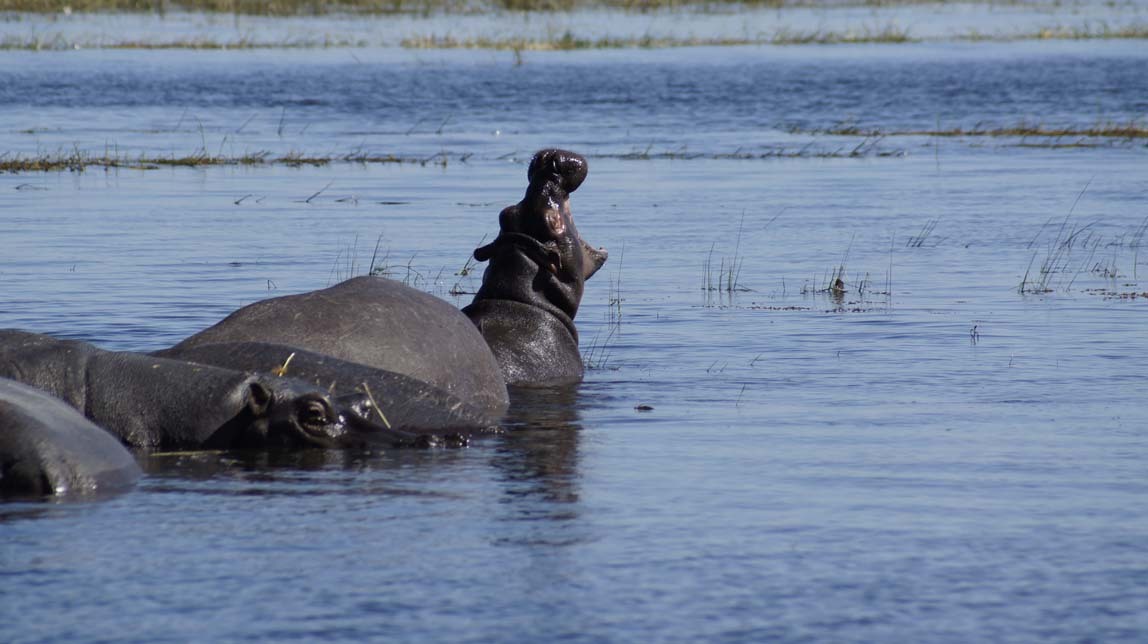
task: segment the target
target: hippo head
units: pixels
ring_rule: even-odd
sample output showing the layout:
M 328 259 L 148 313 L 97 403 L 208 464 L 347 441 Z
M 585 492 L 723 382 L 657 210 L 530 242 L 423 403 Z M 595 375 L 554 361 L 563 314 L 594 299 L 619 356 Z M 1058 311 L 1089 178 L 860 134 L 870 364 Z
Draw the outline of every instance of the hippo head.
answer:
M 535 154 L 527 171 L 529 185 L 520 203 L 505 208 L 499 215 L 500 233 L 493 242 L 476 250 L 473 254 L 477 260 L 490 262 L 480 290 L 475 299 L 508 299 L 553 309 L 572 320 L 580 303 L 585 282 L 604 264 L 608 255 L 606 249 L 595 249 L 585 242 L 578 232 L 570 209 L 569 196 L 585 180 L 588 170 L 586 159 L 573 152 L 548 148 Z
M 493 242 L 474 251 L 477 261 L 490 261 L 473 302 L 462 310 L 478 327 L 499 364 L 507 384 L 527 386 L 551 386 L 580 382 L 583 370 L 574 319 L 583 294 L 584 284 L 607 260 L 607 251 L 591 247 L 580 237 L 570 210 L 569 196 L 587 178 L 587 161 L 577 153 L 549 148 L 535 154 L 527 172 L 529 184 L 523 199 L 499 213 L 500 233 Z
M 348 448 L 409 446 L 431 447 L 461 438 L 414 434 L 390 428 L 382 414 L 377 414 L 370 395 L 358 393 L 335 397 L 316 387 L 290 378 L 255 375 L 246 384 L 244 410 L 230 427 L 222 428 L 213 442 L 223 441 L 237 447 L 297 447 Z

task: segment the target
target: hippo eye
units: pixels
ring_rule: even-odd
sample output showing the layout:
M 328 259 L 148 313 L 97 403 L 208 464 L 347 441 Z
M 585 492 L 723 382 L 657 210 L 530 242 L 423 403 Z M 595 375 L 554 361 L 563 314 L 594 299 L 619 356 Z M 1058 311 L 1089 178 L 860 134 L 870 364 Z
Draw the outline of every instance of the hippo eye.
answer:
M 307 426 L 318 427 L 324 426 L 330 423 L 330 415 L 328 407 L 320 400 L 311 399 L 304 402 L 299 409 L 299 419 L 300 423 Z

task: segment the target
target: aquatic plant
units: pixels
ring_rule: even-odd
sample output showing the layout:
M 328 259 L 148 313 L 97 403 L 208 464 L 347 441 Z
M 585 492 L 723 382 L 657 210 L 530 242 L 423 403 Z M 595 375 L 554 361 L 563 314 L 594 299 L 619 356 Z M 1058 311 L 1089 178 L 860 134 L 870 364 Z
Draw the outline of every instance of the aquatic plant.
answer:
M 721 292 L 728 294 L 750 290 L 740 284 L 740 277 L 743 261 L 735 249 L 733 257 L 721 257 L 719 266 L 715 269 L 713 265 L 713 255 L 716 245 L 716 241 L 710 248 L 703 266 L 703 283 L 702 290 L 708 293 Z
M 940 220 L 936 219 L 929 219 L 922 227 L 918 234 L 910 237 L 905 246 L 911 248 L 919 248 L 923 246 L 925 242 L 935 229 Z
M 268 151 L 247 152 L 236 156 L 208 152 L 204 147 L 189 154 L 164 156 L 143 153 L 134 155 L 112 151 L 94 153 L 78 150 L 31 155 L 0 153 L 0 173 L 67 171 L 78 172 L 91 168 L 148 170 L 163 167 L 258 166 L 321 167 L 335 163 L 376 164 L 405 164 L 448 167 L 451 162 L 465 162 L 474 156 L 471 152 L 457 153 L 442 151 L 426 156 L 395 155 L 355 149 L 341 154 L 314 154 L 293 150 L 277 156 Z M 867 140 L 855 146 L 843 146 L 829 150 L 814 149 L 811 144 L 795 149 L 766 147 L 757 152 L 737 150 L 730 153 L 690 153 L 683 150 L 659 152 L 607 153 L 598 154 L 593 157 L 626 160 L 687 159 L 718 159 L 751 160 L 824 158 L 854 158 L 902 156 L 906 153 L 900 149 L 886 150 L 876 148 L 876 140 Z
M 373 14 L 485 13 L 501 11 L 546 12 L 601 8 L 612 8 L 633 11 L 670 10 L 687 7 L 699 11 L 727 11 L 731 8 L 744 7 L 760 8 L 813 7 L 829 9 L 847 7 L 886 7 L 892 5 L 915 5 L 944 4 L 950 0 L 3 0 L 4 11 L 43 13 L 108 12 L 164 13 L 178 11 L 277 16 L 320 15 L 338 13 Z M 1012 0 L 994 0 L 991 4 L 1012 4 Z
M 622 304 L 624 300 L 622 296 L 622 271 L 625 247 L 624 241 L 614 264 L 614 277 L 609 280 L 608 293 L 607 322 L 612 325 L 620 325 L 622 320 Z
M 1043 26 L 1027 32 L 1003 33 L 988 33 L 977 30 L 971 30 L 962 35 L 958 36 L 958 40 L 974 42 L 986 41 L 1007 42 L 1025 40 L 1082 40 L 1105 39 L 1148 39 L 1148 23 L 1135 23 L 1113 26 L 1103 21 L 1095 25 L 1088 23 L 1070 26 Z
M 259 166 L 282 165 L 293 167 L 308 165 L 317 167 L 336 162 L 367 164 L 407 164 L 447 166 L 451 155 L 442 152 L 428 157 L 415 157 L 368 153 L 356 151 L 340 155 L 311 155 L 300 152 L 289 152 L 281 156 L 273 156 L 267 151 L 251 152 L 236 156 L 213 154 L 201 149 L 190 154 L 163 156 L 143 154 L 135 156 L 110 152 L 95 154 L 78 150 L 29 156 L 0 153 L 0 173 L 67 171 L 80 172 L 90 167 L 115 168 L 146 170 L 164 167 L 245 166 Z M 458 155 L 459 160 L 470 155 Z
M 978 124 L 970 128 L 960 127 L 947 128 L 888 130 L 863 128 L 854 124 L 845 124 L 825 129 L 809 130 L 790 128 L 789 132 L 795 134 L 812 134 L 837 136 L 892 137 L 908 136 L 957 137 L 1035 137 L 1051 139 L 1081 137 L 1123 139 L 1135 139 L 1148 138 L 1148 126 L 1143 125 L 1138 118 L 1127 122 L 1109 121 L 1100 121 L 1088 126 L 1050 125 L 1022 121 L 1014 125 L 991 127 L 983 127 Z
M 772 34 L 764 34 L 757 37 L 657 37 L 647 34 L 642 36 L 625 38 L 610 37 L 586 38 L 576 36 L 570 31 L 544 38 L 511 37 L 507 38 L 495 38 L 481 37 L 460 39 L 447 35 L 424 35 L 405 38 L 399 43 L 402 47 L 416 49 L 481 49 L 523 51 L 563 51 L 596 49 L 642 48 L 646 49 L 709 46 L 780 45 L 888 43 L 914 42 L 906 29 L 890 24 L 879 28 L 864 27 L 858 30 L 832 31 L 819 30 L 799 31 L 783 27 Z
M 713 258 L 716 242 L 712 244 L 703 266 L 703 283 L 702 290 L 706 293 L 705 306 L 709 307 L 719 304 L 713 300 L 713 294 L 723 294 L 731 300 L 735 293 L 752 291 L 739 282 L 744 260 L 739 254 L 746 213 L 743 211 L 740 219 L 732 257 L 720 257 L 716 273 L 713 266 Z M 776 215 L 765 223 L 766 227 L 781 215 Z
M 1042 225 L 1027 245 L 1030 249 L 1038 246 L 1038 242 L 1047 229 L 1056 231 L 1045 243 L 1034 251 L 1017 290 L 1023 294 L 1043 294 L 1061 290 L 1067 293 L 1081 277 L 1091 276 L 1111 282 L 1121 280 L 1120 288 L 1137 288 L 1139 253 L 1148 230 L 1148 216 L 1130 230 L 1120 234 L 1106 235 L 1099 232 L 1099 220 L 1080 225 L 1072 219 L 1074 211 L 1092 183 L 1090 179 L 1074 200 L 1068 212 L 1063 218 L 1051 217 Z M 1109 285 L 1100 290 L 1106 295 L 1122 293 Z M 1133 254 L 1129 260 L 1123 255 L 1129 251 Z M 1130 267 L 1130 274 L 1120 266 Z M 1094 287 L 1085 292 L 1098 292 Z
M 601 370 L 606 369 L 611 355 L 609 348 L 620 329 L 620 325 L 610 324 L 608 332 L 605 339 L 601 339 L 601 328 L 596 332 L 594 337 L 582 353 L 582 359 L 584 367 L 589 370 Z

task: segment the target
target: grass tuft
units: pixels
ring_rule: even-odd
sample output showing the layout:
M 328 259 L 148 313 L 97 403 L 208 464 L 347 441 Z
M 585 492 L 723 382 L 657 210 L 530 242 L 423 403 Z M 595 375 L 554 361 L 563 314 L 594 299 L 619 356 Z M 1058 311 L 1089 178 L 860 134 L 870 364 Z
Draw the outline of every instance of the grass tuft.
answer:
M 1015 125 L 989 128 L 976 126 L 969 128 L 958 127 L 945 129 L 893 130 L 865 129 L 855 125 L 844 125 L 818 130 L 806 130 L 791 128 L 789 132 L 795 134 L 815 134 L 835 136 L 891 137 L 906 136 L 957 137 L 1037 137 L 1049 139 L 1075 138 L 1082 137 L 1120 139 L 1137 139 L 1148 138 L 1148 128 L 1137 119 L 1126 122 L 1103 121 L 1087 126 L 1058 126 L 1030 123 L 1023 121 Z
M 201 149 L 185 156 L 120 155 L 109 153 L 98 154 L 76 151 L 30 156 L 0 154 L 0 173 L 41 172 L 61 171 L 80 172 L 92 167 L 110 169 L 118 168 L 148 170 L 164 167 L 253 166 L 283 165 L 290 167 L 314 166 L 319 167 L 333 163 L 390 164 L 447 165 L 449 157 L 443 153 L 429 158 L 419 157 L 405 157 L 357 152 L 340 155 L 317 156 L 294 151 L 281 156 L 272 156 L 269 152 L 263 151 L 234 156 L 211 154 Z
M 4 0 L 3 7 L 5 11 L 37 13 L 108 12 L 165 13 L 171 11 L 180 11 L 271 16 L 303 16 L 345 13 L 364 15 L 378 14 L 483 13 L 502 11 L 531 12 L 549 12 L 607 8 L 641 12 L 690 8 L 703 12 L 727 12 L 732 8 L 767 8 L 806 7 L 830 8 L 847 7 L 886 7 L 890 5 L 920 5 L 943 4 L 950 0 Z

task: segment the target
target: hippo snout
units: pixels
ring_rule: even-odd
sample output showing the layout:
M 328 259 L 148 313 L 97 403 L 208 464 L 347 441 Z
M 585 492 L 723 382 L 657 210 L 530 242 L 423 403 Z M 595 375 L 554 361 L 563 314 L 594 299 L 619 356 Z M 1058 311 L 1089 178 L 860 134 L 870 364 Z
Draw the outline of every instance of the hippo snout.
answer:
M 556 183 L 567 193 L 573 192 L 580 186 L 587 176 L 588 172 L 588 164 L 584 157 L 574 152 L 558 149 L 546 149 L 535 154 L 528 169 L 528 181 L 532 184 L 541 181 L 552 181 Z

